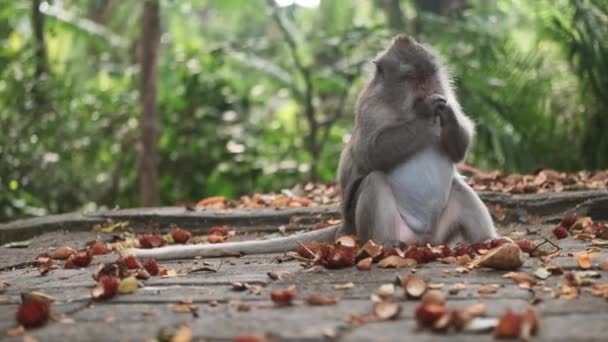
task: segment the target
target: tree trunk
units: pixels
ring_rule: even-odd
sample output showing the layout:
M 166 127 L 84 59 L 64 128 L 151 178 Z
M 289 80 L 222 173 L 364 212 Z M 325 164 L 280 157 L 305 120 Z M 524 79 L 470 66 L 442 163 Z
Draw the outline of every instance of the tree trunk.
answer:
M 46 52 L 46 47 L 44 33 L 44 15 L 41 13 L 40 8 L 41 0 L 32 0 L 31 17 L 31 22 L 33 34 L 34 58 L 35 68 L 34 73 L 34 84 L 32 90 L 34 105 L 34 112 L 41 113 L 46 109 L 47 102 L 43 84 L 45 82 L 48 70 Z
M 394 32 L 402 32 L 409 31 L 411 28 L 406 27 L 405 16 L 401 8 L 400 4 L 400 0 L 382 0 L 375 3 L 380 7 L 384 13 L 387 19 L 389 28 Z M 414 32 L 407 32 L 411 34 L 414 34 Z
M 142 206 L 160 206 L 160 197 L 158 181 L 159 153 L 158 149 L 159 123 L 156 106 L 157 76 L 157 69 L 158 51 L 160 36 L 160 23 L 159 4 L 158 0 L 146 0 L 144 4 L 141 58 L 141 77 L 140 100 L 142 113 L 141 118 L 141 143 L 139 169 L 140 202 Z

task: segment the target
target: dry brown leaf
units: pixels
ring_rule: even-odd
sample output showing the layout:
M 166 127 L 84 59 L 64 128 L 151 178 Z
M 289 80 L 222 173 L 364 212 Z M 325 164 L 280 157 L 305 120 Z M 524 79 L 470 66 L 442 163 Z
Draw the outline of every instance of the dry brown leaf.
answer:
M 337 296 L 333 295 L 325 295 L 311 294 L 306 300 L 308 304 L 313 305 L 333 305 L 337 304 L 339 300 Z
M 372 267 L 373 259 L 370 257 L 360 260 L 357 264 L 356 267 L 358 270 L 365 271 L 370 270 Z
M 537 283 L 536 279 L 532 276 L 524 272 L 510 272 L 508 273 L 503 275 L 503 278 L 510 278 L 515 281 L 516 284 L 520 287 L 525 288 L 529 288 Z
M 349 283 L 337 284 L 334 285 L 334 289 L 339 290 L 344 290 L 354 288 L 354 283 L 350 282 Z
M 453 285 L 452 285 L 448 291 L 449 293 L 454 295 L 458 293 L 460 291 L 466 289 L 467 286 L 463 283 L 457 283 Z
M 194 317 L 198 317 L 198 308 L 196 305 L 192 304 L 192 300 L 183 300 L 178 303 L 174 305 L 173 310 L 176 313 L 189 313 L 193 315 Z
M 496 293 L 500 285 L 496 284 L 486 284 L 488 285 L 483 285 L 478 288 L 478 293 L 481 294 L 492 294 Z
M 417 262 L 413 259 L 407 258 L 403 258 L 399 256 L 393 255 L 392 255 L 383 259 L 378 263 L 378 267 L 381 268 L 398 268 L 413 267 L 417 265 Z
M 587 269 L 591 268 L 591 256 L 588 252 L 584 251 L 575 254 L 576 259 L 580 268 L 583 269 Z
M 296 285 L 292 285 L 287 288 L 280 290 L 272 291 L 270 295 L 272 300 L 275 304 L 280 306 L 291 305 L 297 293 Z
M 192 331 L 190 327 L 186 325 L 181 325 L 177 330 L 170 340 L 170 342 L 190 342 L 192 339 Z

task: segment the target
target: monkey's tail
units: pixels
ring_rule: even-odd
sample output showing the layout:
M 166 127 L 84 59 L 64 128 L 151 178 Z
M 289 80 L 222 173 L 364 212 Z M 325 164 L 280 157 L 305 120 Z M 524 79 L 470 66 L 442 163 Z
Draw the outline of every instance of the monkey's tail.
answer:
M 153 258 L 161 260 L 200 257 L 219 257 L 241 255 L 261 254 L 272 253 L 281 253 L 295 250 L 300 246 L 299 243 L 306 243 L 315 241 L 322 242 L 333 242 L 341 229 L 341 225 L 335 225 L 323 229 L 292 235 L 285 237 L 263 240 L 244 241 L 213 244 L 177 245 L 148 249 L 131 248 L 126 250 L 126 255 L 132 255 L 139 258 Z

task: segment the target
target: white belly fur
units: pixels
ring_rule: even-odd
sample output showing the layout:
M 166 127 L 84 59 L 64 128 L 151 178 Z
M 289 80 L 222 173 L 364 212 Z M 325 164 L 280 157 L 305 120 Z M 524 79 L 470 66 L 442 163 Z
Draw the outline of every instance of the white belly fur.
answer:
M 455 171 L 453 162 L 435 147 L 431 147 L 420 152 L 407 161 L 397 166 L 388 172 L 388 178 L 398 205 L 398 210 L 408 226 L 418 234 L 429 234 L 437 222 L 447 203 Z

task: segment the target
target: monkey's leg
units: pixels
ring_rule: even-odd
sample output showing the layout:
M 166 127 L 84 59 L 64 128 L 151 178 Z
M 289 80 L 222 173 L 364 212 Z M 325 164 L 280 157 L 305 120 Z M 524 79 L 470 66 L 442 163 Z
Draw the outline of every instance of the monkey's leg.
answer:
M 418 241 L 416 234 L 409 228 L 399 213 L 396 200 L 384 173 L 377 171 L 373 171 L 363 179 L 359 187 L 356 207 L 355 220 L 356 229 L 359 240 L 363 243 L 371 239 L 377 243 L 385 245 L 393 245 L 397 242 L 412 244 Z
M 470 242 L 478 242 L 496 238 L 497 236 L 491 216 L 487 208 L 475 192 L 456 174 L 454 178 L 447 205 L 437 224 L 431 240 L 431 244 L 441 244 L 446 242 L 456 228 L 460 228 L 463 235 Z

